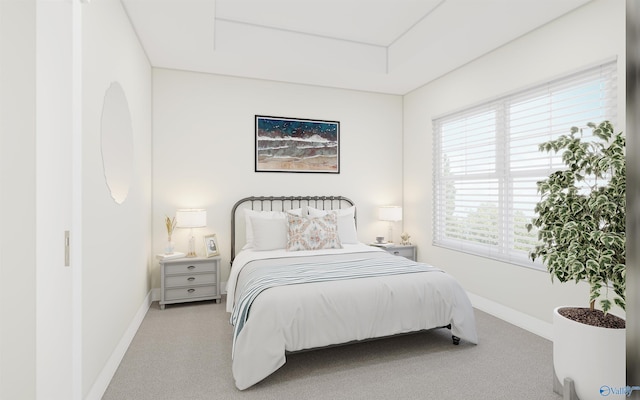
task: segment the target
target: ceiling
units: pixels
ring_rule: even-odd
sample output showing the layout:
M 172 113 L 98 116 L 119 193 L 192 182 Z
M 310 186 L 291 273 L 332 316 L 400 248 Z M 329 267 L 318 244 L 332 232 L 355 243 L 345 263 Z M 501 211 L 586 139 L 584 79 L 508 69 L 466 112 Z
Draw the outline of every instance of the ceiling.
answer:
M 402 95 L 435 79 L 583 5 L 592 0 L 121 0 L 153 67 L 183 70 Z

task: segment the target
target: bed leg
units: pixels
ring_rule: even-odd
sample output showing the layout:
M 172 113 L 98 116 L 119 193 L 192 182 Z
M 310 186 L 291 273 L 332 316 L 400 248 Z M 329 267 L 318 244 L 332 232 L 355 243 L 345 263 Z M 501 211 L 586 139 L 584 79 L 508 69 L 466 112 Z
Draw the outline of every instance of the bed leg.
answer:
M 454 345 L 459 345 L 460 341 L 460 338 L 454 335 L 452 335 L 452 340 Z M 451 330 L 452 327 L 451 324 L 449 324 L 444 327 L 446 328 L 450 330 Z

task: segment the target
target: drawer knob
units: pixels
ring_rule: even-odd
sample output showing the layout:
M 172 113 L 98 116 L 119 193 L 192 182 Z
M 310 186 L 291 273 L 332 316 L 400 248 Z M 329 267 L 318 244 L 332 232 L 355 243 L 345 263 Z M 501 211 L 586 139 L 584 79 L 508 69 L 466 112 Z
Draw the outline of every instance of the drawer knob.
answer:
M 197 278 L 193 277 L 190 277 L 186 279 L 189 281 L 193 281 Z
M 196 268 L 194 265 L 191 265 L 187 267 L 187 269 L 192 270 Z
M 195 292 L 195 289 L 191 288 L 192 289 L 188 289 L 188 293 L 192 293 Z
M 399 255 L 399 251 L 394 251 L 393 255 L 394 254 L 395 255 Z

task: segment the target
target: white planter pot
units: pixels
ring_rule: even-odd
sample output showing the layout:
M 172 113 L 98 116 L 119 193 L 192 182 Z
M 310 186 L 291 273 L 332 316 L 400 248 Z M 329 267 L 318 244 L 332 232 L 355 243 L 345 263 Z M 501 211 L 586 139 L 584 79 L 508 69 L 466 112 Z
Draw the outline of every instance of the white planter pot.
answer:
M 577 396 L 581 400 L 625 399 L 626 376 L 625 329 L 616 329 L 602 328 L 583 324 L 566 318 L 558 313 L 559 308 L 554 309 L 553 324 L 553 358 L 555 373 L 560 383 L 564 384 L 564 378 L 571 378 L 574 382 Z

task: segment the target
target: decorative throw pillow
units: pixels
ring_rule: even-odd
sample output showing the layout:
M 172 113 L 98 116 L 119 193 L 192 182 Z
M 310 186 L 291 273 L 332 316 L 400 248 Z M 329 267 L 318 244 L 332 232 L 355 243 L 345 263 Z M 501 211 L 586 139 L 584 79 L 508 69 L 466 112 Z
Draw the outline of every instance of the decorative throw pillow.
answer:
M 355 221 L 355 205 L 344 209 L 333 210 L 332 212 L 336 212 L 338 216 L 337 224 L 339 237 L 342 244 L 348 243 L 349 244 L 355 244 L 359 243 Z M 330 211 L 317 209 L 312 207 L 307 207 L 308 212 L 311 217 L 320 217 L 325 215 Z
M 287 246 L 287 251 L 313 250 L 337 248 L 342 248 L 341 242 L 337 232 L 337 213 L 331 212 L 321 217 L 302 217 L 291 215 L 287 215 L 288 223 Z

